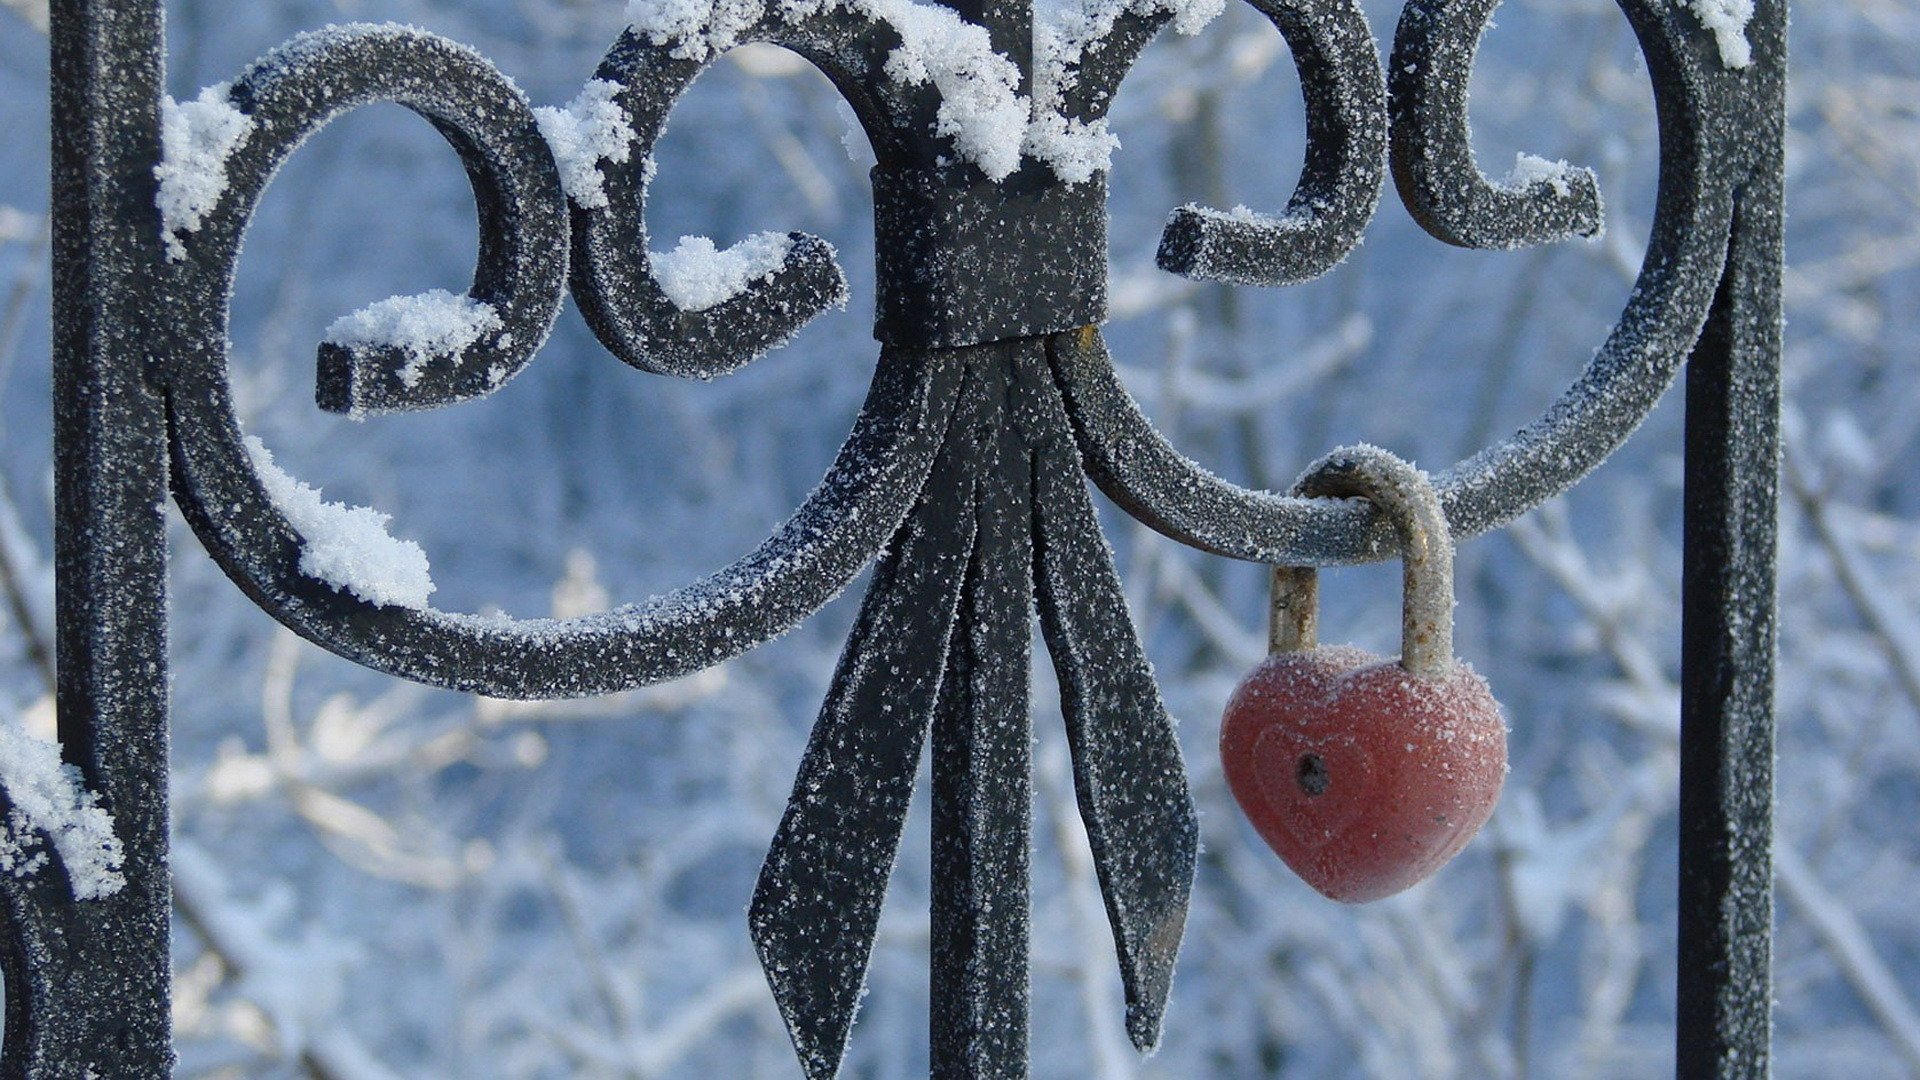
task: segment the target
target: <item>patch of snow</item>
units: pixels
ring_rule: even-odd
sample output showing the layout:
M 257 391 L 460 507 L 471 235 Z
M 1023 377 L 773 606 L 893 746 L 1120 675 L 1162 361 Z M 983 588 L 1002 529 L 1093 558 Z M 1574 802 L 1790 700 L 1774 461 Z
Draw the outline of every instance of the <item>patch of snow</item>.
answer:
M 430 360 L 440 355 L 457 359 L 462 351 L 488 333 L 500 331 L 505 326 L 492 304 L 437 288 L 418 295 L 389 297 L 336 320 L 326 330 L 325 341 L 347 347 L 397 347 L 407 352 L 408 360 L 397 374 L 404 386 L 416 386 Z
M 1267 214 L 1242 204 L 1237 204 L 1230 210 L 1223 213 L 1190 202 L 1181 209 L 1200 215 L 1210 215 L 1237 222 L 1259 225 L 1267 229 L 1295 230 L 1309 228 L 1314 220 L 1307 212 L 1288 212 L 1280 214 Z
M 1069 184 L 1078 184 L 1110 169 L 1112 154 L 1120 145 L 1120 139 L 1109 130 L 1108 121 L 1103 117 L 1089 124 L 1051 109 L 1036 108 L 1023 148 L 1034 157 L 1049 164 L 1060 179 Z
M 591 210 L 609 206 L 598 163 L 603 160 L 618 164 L 628 163 L 636 136 L 615 96 L 622 90 L 620 83 L 594 78 L 566 107 L 535 107 L 536 120 L 556 159 L 563 189 L 575 204 Z
M 161 102 L 161 160 L 153 169 L 159 184 L 155 202 L 162 215 L 162 234 L 169 260 L 178 261 L 186 257 L 182 234 L 196 232 L 227 189 L 226 162 L 251 135 L 255 122 L 229 102 L 229 84 L 221 83 L 205 88 L 196 100 L 182 103 L 165 96 Z
M 842 97 L 835 96 L 833 100 L 835 112 L 844 125 L 840 141 L 850 163 L 869 167 L 875 163 L 869 140 L 856 112 Z
M 1498 186 L 1509 191 L 1524 191 L 1539 183 L 1546 182 L 1559 196 L 1566 197 L 1572 193 L 1567 179 L 1574 167 L 1564 160 L 1553 161 L 1527 153 L 1516 153 L 1514 165 L 1505 177 L 1498 182 Z
M 657 45 L 673 45 L 672 55 L 679 58 L 702 61 L 739 43 L 742 34 L 766 15 L 763 0 L 630 0 L 626 8 L 626 18 L 631 27 Z
M 434 588 L 426 554 L 417 543 L 393 538 L 385 528 L 392 517 L 375 509 L 324 501 L 321 490 L 294 478 L 275 464 L 272 454 L 257 437 L 247 436 L 244 443 L 268 496 L 302 537 L 300 572 L 375 605 L 424 609 Z
M 988 32 L 945 7 L 892 0 L 856 0 L 859 8 L 899 30 L 904 43 L 889 56 L 884 71 L 907 86 L 933 82 L 941 98 L 936 117 L 936 134 L 950 137 L 960 155 L 980 168 L 991 179 L 1000 181 L 1018 169 L 1030 117 L 1030 104 L 1017 93 L 1020 72 L 1010 60 L 992 50 Z
M 935 133 L 952 139 L 961 158 L 973 163 L 994 180 L 1004 179 L 1018 168 L 1031 114 L 1028 100 L 1017 93 L 1020 72 L 1010 60 L 992 49 L 985 29 L 968 22 L 946 7 L 903 0 L 778 0 L 777 16 L 791 23 L 839 8 L 888 24 L 900 34 L 903 43 L 888 56 L 885 73 L 905 85 L 934 84 L 941 98 L 935 121 Z M 683 59 L 705 60 L 740 43 L 747 32 L 769 14 L 764 0 L 629 0 L 626 15 L 635 32 Z
M 649 254 L 653 275 L 665 295 L 680 311 L 697 312 L 713 308 L 739 295 L 755 281 L 770 279 L 784 264 L 793 244 L 790 235 L 763 231 L 725 249 L 718 249 L 710 238 L 703 236 L 684 236 L 672 252 Z
M 1065 98 L 1077 82 L 1079 65 L 1088 46 L 1108 36 L 1123 13 L 1144 16 L 1171 14 L 1174 31 L 1186 35 L 1197 34 L 1224 10 L 1224 0 L 1041 0 L 1034 9 L 1034 90 L 1031 121 L 1024 148 L 1027 153 L 1049 164 L 1063 181 L 1075 185 L 1111 168 L 1111 153 L 1121 145 L 1103 117 L 1089 124 L 1065 114 Z
M 0 723 L 0 784 L 14 807 L 5 824 L 0 826 L 0 870 L 22 878 L 39 870 L 47 861 L 46 853 L 33 851 L 41 832 L 49 838 L 69 877 L 73 895 L 79 900 L 97 899 L 114 894 L 124 887 L 123 850 L 108 813 L 85 787 L 78 769 L 61 761 L 59 744 L 32 735 L 17 721 Z
M 680 58 L 702 61 L 737 44 L 771 11 L 792 22 L 840 8 L 891 25 L 903 41 L 889 56 L 884 71 L 903 85 L 935 84 L 940 97 L 934 133 L 951 138 L 959 155 L 997 182 L 1015 172 L 1024 153 L 1050 165 L 1064 182 L 1079 183 L 1107 170 L 1119 142 L 1103 117 L 1090 123 L 1065 114 L 1064 105 L 1086 47 L 1110 32 L 1121 14 L 1170 14 L 1177 33 L 1196 34 L 1224 9 L 1224 0 L 1054 0 L 1035 9 L 1035 91 L 1031 100 L 1018 94 L 1019 72 L 1010 59 L 992 50 L 987 32 L 946 7 L 903 0 L 777 0 L 771 7 L 763 0 L 630 0 L 625 14 L 634 31 Z
M 1714 34 L 1723 65 L 1728 69 L 1739 70 L 1747 68 L 1752 62 L 1751 45 L 1746 35 L 1746 28 L 1754 14 L 1754 0 L 1690 0 L 1688 6 L 1702 26 Z

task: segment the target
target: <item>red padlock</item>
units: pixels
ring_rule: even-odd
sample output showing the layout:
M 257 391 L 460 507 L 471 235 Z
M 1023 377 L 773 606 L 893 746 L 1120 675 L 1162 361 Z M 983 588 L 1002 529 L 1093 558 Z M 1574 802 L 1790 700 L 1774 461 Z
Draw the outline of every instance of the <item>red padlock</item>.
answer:
M 1404 585 L 1402 652 L 1397 661 L 1349 646 L 1317 646 L 1317 572 L 1312 568 L 1276 567 L 1273 572 L 1269 657 L 1239 684 L 1226 707 L 1221 734 L 1222 764 L 1230 789 L 1260 835 L 1308 884 L 1334 900 L 1356 903 L 1392 896 L 1431 875 L 1459 852 L 1490 817 L 1506 775 L 1506 728 L 1486 681 L 1452 656 L 1452 549 L 1445 518 L 1426 475 L 1382 449 L 1359 446 L 1336 450 L 1311 465 L 1294 487 L 1296 496 L 1366 497 L 1390 516 L 1401 543 Z

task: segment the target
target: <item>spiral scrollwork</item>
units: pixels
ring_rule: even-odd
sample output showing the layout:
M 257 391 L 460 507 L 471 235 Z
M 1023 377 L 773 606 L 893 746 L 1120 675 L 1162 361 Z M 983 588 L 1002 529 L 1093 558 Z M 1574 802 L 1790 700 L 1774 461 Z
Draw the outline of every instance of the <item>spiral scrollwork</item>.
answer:
M 461 155 L 474 184 L 483 237 L 473 298 L 492 304 L 502 317 L 500 331 L 453 356 L 431 358 L 412 387 L 399 382 L 400 349 L 320 348 L 320 403 L 347 411 L 430 407 L 493 391 L 539 349 L 559 308 L 568 246 L 567 212 L 553 160 L 525 98 L 483 58 L 441 39 L 401 27 L 349 27 L 296 40 L 251 66 L 232 85 L 228 100 L 252 121 L 252 134 L 228 161 L 228 191 L 186 243 L 173 277 L 181 323 L 167 378 L 176 500 L 212 554 L 257 603 L 309 639 L 371 667 L 423 681 L 507 697 L 571 696 L 627 688 L 684 674 L 736 654 L 786 629 L 830 599 L 867 563 L 905 511 L 930 465 L 956 380 L 921 354 L 901 349 L 883 358 L 867 405 L 827 478 L 779 531 L 739 562 L 677 592 L 595 616 L 563 621 L 489 618 L 371 603 L 300 571 L 303 537 L 269 496 L 234 413 L 227 373 L 226 302 L 246 221 L 278 166 L 308 135 L 347 110 L 376 101 L 396 101 L 426 115 Z M 777 284 L 748 304 L 783 302 Z

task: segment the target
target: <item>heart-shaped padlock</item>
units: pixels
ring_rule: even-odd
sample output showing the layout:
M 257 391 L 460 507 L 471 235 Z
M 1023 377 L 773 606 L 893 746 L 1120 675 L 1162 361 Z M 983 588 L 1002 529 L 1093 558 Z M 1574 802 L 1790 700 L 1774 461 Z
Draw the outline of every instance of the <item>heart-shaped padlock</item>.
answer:
M 1293 488 L 1299 496 L 1367 498 L 1389 514 L 1401 542 L 1404 588 L 1402 653 L 1396 661 L 1354 647 L 1316 645 L 1317 573 L 1313 568 L 1274 568 L 1268 657 L 1239 684 L 1226 707 L 1221 733 L 1222 766 L 1230 788 L 1261 837 L 1310 885 L 1333 900 L 1358 903 L 1393 895 L 1428 877 L 1460 851 L 1491 815 L 1506 774 L 1506 731 L 1498 705 L 1483 678 L 1452 657 L 1452 549 L 1445 517 L 1424 473 L 1382 449 L 1358 445 L 1334 451 L 1310 466 Z

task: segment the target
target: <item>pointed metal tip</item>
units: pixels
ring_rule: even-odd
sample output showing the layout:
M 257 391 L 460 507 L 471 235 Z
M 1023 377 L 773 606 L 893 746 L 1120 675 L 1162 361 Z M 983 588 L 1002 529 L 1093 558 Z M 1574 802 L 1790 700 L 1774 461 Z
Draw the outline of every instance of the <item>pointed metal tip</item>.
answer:
M 1144 1055 L 1157 1051 L 1170 994 L 1174 966 L 1183 933 L 1186 913 L 1184 892 L 1178 903 L 1169 906 L 1157 922 L 1138 936 L 1126 935 L 1129 940 L 1122 948 L 1122 971 L 1126 1002 L 1126 1025 L 1131 1043 Z
M 807 941 L 807 931 L 796 925 L 780 900 L 785 890 L 767 878 L 774 873 L 772 855 L 748 908 L 748 929 L 769 987 L 807 1080 L 833 1080 L 838 1075 L 850 1033 L 852 1017 L 840 979 L 834 978 L 822 957 Z
M 1159 1045 L 1179 949 L 1182 943 L 1197 859 L 1197 820 L 1188 799 L 1182 828 L 1173 828 L 1165 843 L 1170 860 L 1162 865 L 1162 891 L 1151 906 L 1135 905 L 1128 917 L 1115 917 L 1116 942 L 1120 949 L 1126 1004 L 1126 1025 L 1131 1043 L 1143 1054 L 1155 1053 Z
M 809 962 L 801 947 L 788 935 L 759 892 L 749 910 L 749 927 L 768 985 L 807 1080 L 834 1080 L 838 1076 L 850 1035 L 855 1004 L 850 1008 L 830 976 L 823 978 L 819 965 Z
M 1150 1006 L 1143 1003 L 1131 1003 L 1127 1010 L 1126 1025 L 1130 1041 L 1137 1051 L 1143 1055 L 1151 1055 L 1159 1050 L 1164 1014 L 1164 998 L 1159 1003 Z

